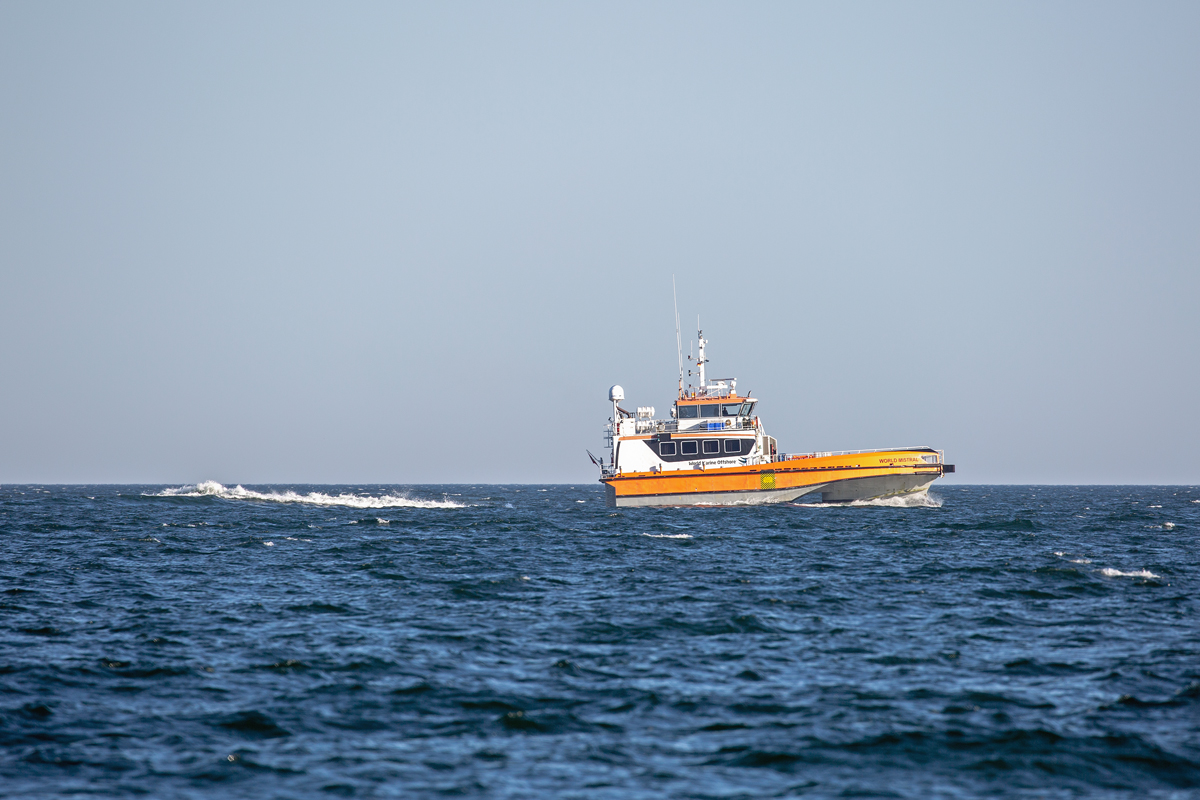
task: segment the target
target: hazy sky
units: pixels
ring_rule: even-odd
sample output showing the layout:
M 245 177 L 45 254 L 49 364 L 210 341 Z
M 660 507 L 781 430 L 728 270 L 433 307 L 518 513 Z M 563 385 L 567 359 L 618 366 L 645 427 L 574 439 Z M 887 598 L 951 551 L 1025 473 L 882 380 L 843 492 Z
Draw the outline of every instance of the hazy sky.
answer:
M 586 482 L 598 477 L 583 451 L 601 452 L 609 384 L 622 383 L 630 406 L 670 407 L 677 375 L 670 276 L 676 275 L 686 347 L 700 315 L 715 375 L 732 375 L 758 398 L 766 427 L 788 452 L 918 444 L 944 448 L 962 483 L 1200 483 L 1200 3 L 1071 3 L 294 3 L 0 3 L 0 482 Z

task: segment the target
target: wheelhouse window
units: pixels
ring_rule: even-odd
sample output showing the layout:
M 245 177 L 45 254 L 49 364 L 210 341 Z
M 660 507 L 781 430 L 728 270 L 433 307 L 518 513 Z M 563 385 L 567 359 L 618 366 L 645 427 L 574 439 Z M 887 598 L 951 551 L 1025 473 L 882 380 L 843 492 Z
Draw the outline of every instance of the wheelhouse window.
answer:
M 662 456 L 672 456 L 676 455 L 676 442 L 667 441 L 667 442 L 659 442 L 659 454 Z
M 707 404 L 700 406 L 701 414 L 700 414 L 702 418 L 716 417 L 720 416 L 720 412 L 721 404 Z
M 724 451 L 727 453 L 741 453 L 741 440 L 737 439 L 726 439 L 724 443 Z
M 745 404 L 739 404 L 723 404 L 722 407 L 721 415 L 725 417 L 735 417 L 739 415 L 740 411 Z
M 681 447 L 681 455 L 696 455 L 698 451 L 697 442 L 693 440 L 691 441 L 683 441 L 680 443 Z
M 720 453 L 720 442 L 717 440 L 705 440 L 703 443 L 703 452 L 706 454 L 716 454 Z
M 741 406 L 740 414 L 743 416 L 751 416 L 754 408 L 755 404 L 754 402 L 744 402 Z
M 698 406 L 694 405 L 679 405 L 677 408 L 677 417 L 680 419 L 695 419 L 698 415 Z

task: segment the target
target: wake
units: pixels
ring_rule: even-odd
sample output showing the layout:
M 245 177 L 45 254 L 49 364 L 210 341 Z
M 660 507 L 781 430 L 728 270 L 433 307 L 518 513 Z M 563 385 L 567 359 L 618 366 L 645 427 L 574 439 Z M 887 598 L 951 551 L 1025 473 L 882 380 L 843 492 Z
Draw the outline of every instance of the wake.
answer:
M 386 495 L 377 497 L 344 493 L 335 496 L 319 492 L 300 494 L 291 490 L 279 492 L 260 492 L 246 489 L 240 485 L 230 488 L 214 481 L 205 481 L 198 484 L 166 489 L 146 496 L 159 497 L 214 497 L 226 500 L 256 501 L 303 504 L 328 507 L 345 507 L 365 509 L 397 508 L 401 507 L 416 508 L 464 508 L 463 504 L 448 500 L 419 500 L 400 495 Z

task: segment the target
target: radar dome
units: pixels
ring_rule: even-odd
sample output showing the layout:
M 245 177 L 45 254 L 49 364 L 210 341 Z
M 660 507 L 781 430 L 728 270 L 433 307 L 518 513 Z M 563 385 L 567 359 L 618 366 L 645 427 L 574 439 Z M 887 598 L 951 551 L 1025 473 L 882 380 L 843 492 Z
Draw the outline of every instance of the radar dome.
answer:
M 610 402 L 618 402 L 624 400 L 625 397 L 623 389 L 620 385 L 614 385 L 610 388 L 609 395 Z

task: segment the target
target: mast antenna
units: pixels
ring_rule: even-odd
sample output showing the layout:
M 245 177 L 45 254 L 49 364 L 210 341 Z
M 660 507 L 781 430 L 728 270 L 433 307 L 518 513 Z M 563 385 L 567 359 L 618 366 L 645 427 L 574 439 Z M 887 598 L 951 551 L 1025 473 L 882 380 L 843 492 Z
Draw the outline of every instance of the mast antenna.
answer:
M 673 299 L 676 325 L 677 345 L 677 355 L 679 376 L 678 385 L 678 396 L 682 398 L 683 392 L 683 370 L 680 327 L 677 300 L 677 296 L 675 280 L 675 275 L 672 276 Z

